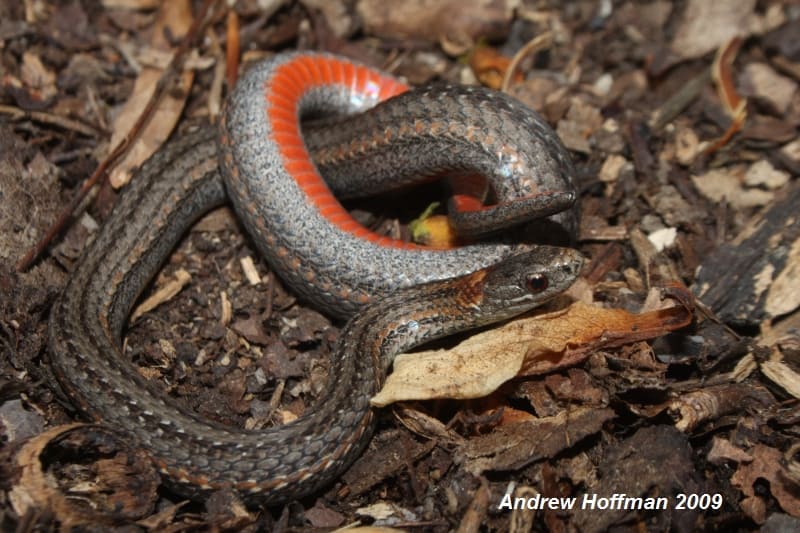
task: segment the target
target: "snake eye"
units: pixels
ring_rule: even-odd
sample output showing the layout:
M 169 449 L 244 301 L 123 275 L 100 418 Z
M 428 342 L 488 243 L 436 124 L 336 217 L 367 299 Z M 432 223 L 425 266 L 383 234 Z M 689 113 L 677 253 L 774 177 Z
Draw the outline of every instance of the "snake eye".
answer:
M 538 274 L 533 274 L 527 277 L 526 281 L 526 285 L 529 291 L 534 294 L 539 293 L 547 289 L 548 285 L 548 278 L 544 274 L 540 274 L 536 273 Z

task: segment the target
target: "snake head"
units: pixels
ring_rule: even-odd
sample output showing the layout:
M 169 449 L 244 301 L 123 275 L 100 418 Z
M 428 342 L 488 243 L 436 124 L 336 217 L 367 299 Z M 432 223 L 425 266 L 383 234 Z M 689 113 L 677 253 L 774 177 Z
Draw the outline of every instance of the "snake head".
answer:
M 481 286 L 482 297 L 480 307 L 484 315 L 492 315 L 496 321 L 512 317 L 535 307 L 556 296 L 571 286 L 579 275 L 583 262 L 582 256 L 574 249 L 548 246 L 538 246 L 530 250 L 509 257 L 483 271 Z

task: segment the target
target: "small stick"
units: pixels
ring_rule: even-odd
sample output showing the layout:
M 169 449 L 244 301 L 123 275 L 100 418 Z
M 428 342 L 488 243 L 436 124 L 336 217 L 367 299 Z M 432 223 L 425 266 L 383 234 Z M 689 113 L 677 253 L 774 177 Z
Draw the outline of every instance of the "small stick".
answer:
M 4 105 L 0 105 L 0 114 L 8 114 L 15 120 L 26 118 L 34 121 L 52 125 L 90 137 L 97 137 L 98 130 L 83 123 L 75 120 L 50 113 L 37 111 L 27 111 L 14 106 Z

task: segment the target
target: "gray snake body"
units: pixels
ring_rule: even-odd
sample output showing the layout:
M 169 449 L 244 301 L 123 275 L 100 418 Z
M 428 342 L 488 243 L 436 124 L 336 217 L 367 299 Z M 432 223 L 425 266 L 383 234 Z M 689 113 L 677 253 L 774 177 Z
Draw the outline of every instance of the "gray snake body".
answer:
M 129 436 L 149 452 L 158 468 L 179 492 L 196 498 L 222 488 L 234 489 L 246 498 L 269 504 L 285 501 L 316 491 L 341 473 L 366 445 L 374 416 L 368 400 L 378 390 L 395 354 L 442 335 L 511 317 L 543 302 L 567 288 L 577 276 L 582 258 L 574 250 L 545 246 L 522 249 L 501 245 L 475 246 L 457 250 L 430 251 L 386 241 L 355 228 L 329 200 L 330 192 L 312 179 L 301 176 L 310 166 L 290 160 L 287 154 L 302 155 L 304 147 L 277 144 L 292 141 L 279 126 L 242 130 L 241 115 L 250 111 L 230 111 L 222 127 L 220 157 L 227 184 L 222 181 L 214 130 L 199 131 L 172 142 L 146 163 L 76 267 L 52 311 L 49 334 L 54 371 L 62 387 L 76 406 L 93 418 Z M 277 272 L 299 292 L 337 316 L 353 316 L 342 331 L 332 363 L 329 382 L 315 409 L 291 424 L 258 432 L 225 427 L 204 420 L 159 392 L 119 353 L 124 327 L 133 304 L 185 231 L 205 212 L 225 202 L 229 194 L 257 244 Z M 365 68 L 331 56 L 283 55 L 261 70 L 272 73 L 298 61 L 332 62 L 331 72 L 348 63 L 356 79 L 363 79 Z M 551 160 L 545 174 L 570 169 L 556 136 L 549 131 L 534 144 L 549 153 L 535 155 L 531 161 Z M 396 124 L 397 110 L 384 113 L 393 120 L 383 128 L 383 138 L 403 142 L 418 128 Z M 505 215 L 503 202 L 516 194 L 527 197 L 541 190 L 523 186 L 497 191 L 498 209 L 491 213 Z M 319 112 L 328 93 L 316 86 L 295 102 Z M 455 102 L 461 105 L 470 91 L 451 90 L 451 104 L 437 103 L 442 122 Z M 237 146 L 259 134 L 266 147 L 259 157 Z M 571 203 L 574 193 L 568 184 L 549 197 Z M 243 81 L 269 95 L 269 84 L 252 76 Z M 321 133 L 321 160 L 337 152 Z M 251 172 L 265 170 L 271 174 L 260 185 Z M 260 194 L 271 198 L 267 208 L 254 201 Z M 559 183 L 569 183 L 570 176 L 558 175 Z M 552 205 L 537 213 L 551 215 Z M 342 105 L 332 102 L 333 111 L 341 111 Z M 521 164 L 517 156 L 505 162 Z M 369 78 L 363 85 L 375 88 Z

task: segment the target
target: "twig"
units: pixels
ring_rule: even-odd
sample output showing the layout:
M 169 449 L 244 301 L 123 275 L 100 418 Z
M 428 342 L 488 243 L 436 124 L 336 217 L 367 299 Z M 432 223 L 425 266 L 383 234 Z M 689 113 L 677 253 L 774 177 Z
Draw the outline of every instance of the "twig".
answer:
M 551 45 L 552 41 L 552 33 L 548 31 L 532 39 L 521 48 L 514 56 L 505 72 L 501 87 L 501 92 L 508 92 L 514 74 L 517 69 L 520 62 L 526 57 Z
M 78 121 L 50 113 L 35 111 L 28 111 L 14 106 L 4 105 L 0 105 L 0 113 L 10 115 L 14 120 L 27 119 L 46 124 L 53 125 L 68 130 L 76 132 L 89 137 L 95 137 L 100 133 L 98 130 Z
M 696 76 L 685 83 L 660 106 L 653 114 L 649 122 L 649 126 L 656 130 L 660 130 L 677 116 L 693 102 L 711 79 L 711 75 L 709 70 L 705 69 Z
M 240 56 L 239 23 L 238 15 L 234 9 L 229 9 L 227 15 L 226 27 L 227 47 L 226 63 L 227 67 L 226 78 L 228 87 L 234 87 L 237 78 L 239 65 L 238 61 Z

